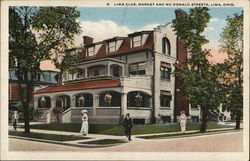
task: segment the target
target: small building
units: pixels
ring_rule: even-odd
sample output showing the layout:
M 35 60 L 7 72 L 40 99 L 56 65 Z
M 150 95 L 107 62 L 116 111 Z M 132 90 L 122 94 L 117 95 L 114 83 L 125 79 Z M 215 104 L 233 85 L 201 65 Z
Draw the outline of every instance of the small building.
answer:
M 24 78 L 21 73 L 21 79 L 22 80 L 18 81 L 17 72 L 17 70 L 10 70 L 9 73 L 9 108 L 10 110 L 15 109 L 15 106 L 23 100 L 25 99 L 26 95 L 26 86 L 24 80 Z M 38 71 L 36 79 L 34 83 L 35 85 L 33 90 L 44 88 L 49 86 L 53 86 L 59 83 L 58 80 L 59 76 L 59 72 L 55 71 L 48 70 L 44 70 L 39 72 Z M 30 97 L 33 101 L 33 94 L 31 94 Z M 21 88 L 21 91 L 18 90 Z

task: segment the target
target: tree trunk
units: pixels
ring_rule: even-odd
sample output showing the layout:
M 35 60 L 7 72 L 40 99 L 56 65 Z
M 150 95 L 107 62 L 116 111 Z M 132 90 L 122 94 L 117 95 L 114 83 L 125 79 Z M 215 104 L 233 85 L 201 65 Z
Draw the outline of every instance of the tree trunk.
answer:
M 207 124 L 208 109 L 206 106 L 204 109 L 203 107 L 202 114 L 202 121 L 200 131 L 202 133 L 206 132 Z
M 241 118 L 240 114 L 237 114 L 236 119 L 236 125 L 235 129 L 240 129 L 240 124 Z
M 29 123 L 30 119 L 29 117 L 30 111 L 29 107 L 31 98 L 30 98 L 32 91 L 33 93 L 32 89 L 33 85 L 32 87 L 32 82 L 31 84 L 30 82 L 26 84 L 26 99 L 24 109 L 24 113 L 25 129 L 25 133 L 30 133 L 30 125 Z

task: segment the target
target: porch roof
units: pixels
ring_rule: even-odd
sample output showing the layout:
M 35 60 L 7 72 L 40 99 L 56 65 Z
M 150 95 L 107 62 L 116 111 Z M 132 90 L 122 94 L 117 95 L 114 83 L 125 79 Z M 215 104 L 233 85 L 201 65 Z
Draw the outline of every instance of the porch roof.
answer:
M 55 86 L 48 87 L 37 91 L 33 94 L 36 94 L 51 93 L 56 92 L 71 91 L 78 90 L 91 89 L 98 88 L 115 87 L 120 86 L 120 80 L 114 79 L 110 79 L 112 80 L 104 80 L 94 81 L 78 83 L 65 85 Z

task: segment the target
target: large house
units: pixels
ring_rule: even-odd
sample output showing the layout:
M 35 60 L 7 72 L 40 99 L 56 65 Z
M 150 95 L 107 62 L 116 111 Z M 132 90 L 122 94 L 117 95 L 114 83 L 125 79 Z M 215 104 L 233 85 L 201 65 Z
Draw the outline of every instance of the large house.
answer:
M 83 36 L 84 46 L 70 51 L 78 53 L 82 56 L 82 61 L 79 65 L 76 73 L 63 73 L 62 85 L 49 87 L 36 91 L 35 96 L 35 108 L 46 111 L 43 116 L 50 122 L 53 114 L 52 109 L 56 107 L 61 107 L 63 111 L 61 119 L 62 123 L 68 123 L 81 122 L 81 109 L 87 109 L 90 123 L 107 124 L 105 123 L 115 124 L 120 123 L 126 113 L 130 113 L 134 124 L 160 123 L 175 122 L 177 117 L 183 109 L 194 121 L 198 121 L 200 117 L 200 108 L 191 108 L 181 86 L 181 82 L 174 77 L 172 73 L 175 69 L 175 63 L 184 63 L 187 59 L 187 52 L 184 42 L 178 39 L 171 25 L 167 25 L 158 27 L 150 31 L 142 31 L 129 34 L 127 37 L 115 37 L 99 42 L 93 43 L 93 38 L 87 36 Z

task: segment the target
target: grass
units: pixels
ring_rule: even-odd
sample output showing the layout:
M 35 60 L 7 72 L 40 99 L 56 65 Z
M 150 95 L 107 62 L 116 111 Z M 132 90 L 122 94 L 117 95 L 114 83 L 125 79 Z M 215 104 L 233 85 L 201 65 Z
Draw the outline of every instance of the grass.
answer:
M 180 125 L 178 124 L 171 124 L 167 125 L 138 125 L 133 127 L 132 131 L 132 135 L 148 134 L 157 133 L 172 132 L 176 132 L 180 131 Z M 89 133 L 95 134 L 99 134 L 114 135 L 120 136 L 124 135 L 124 128 L 120 125 L 89 125 Z M 31 125 L 32 130 L 33 129 L 42 129 L 47 130 L 62 131 L 75 132 L 79 132 L 81 128 L 81 124 L 75 124 L 77 123 L 73 124 L 49 124 Z M 232 126 L 225 125 L 221 125 L 214 123 L 208 123 L 207 125 L 207 129 L 218 129 L 227 127 L 231 127 Z M 187 127 L 187 131 L 198 130 L 200 129 L 200 124 L 195 123 L 197 124 L 188 124 Z
M 27 133 L 13 131 L 9 131 L 9 135 L 24 137 L 31 138 L 47 140 L 60 141 L 70 141 L 77 140 L 90 139 L 87 137 L 82 137 L 70 135 L 61 135 L 51 134 L 35 133 L 34 132 L 26 134 Z
M 173 138 L 188 137 L 197 136 L 206 135 L 217 134 L 231 132 L 236 132 L 240 130 L 214 130 L 212 131 L 211 131 L 203 133 L 198 132 L 186 133 L 170 134 L 155 135 L 147 136 L 139 136 L 139 138 L 148 139 L 169 139 Z
M 97 140 L 85 142 L 80 142 L 80 144 L 88 144 L 103 145 L 107 145 L 118 144 L 127 143 L 125 141 L 116 139 L 100 139 L 102 140 Z

